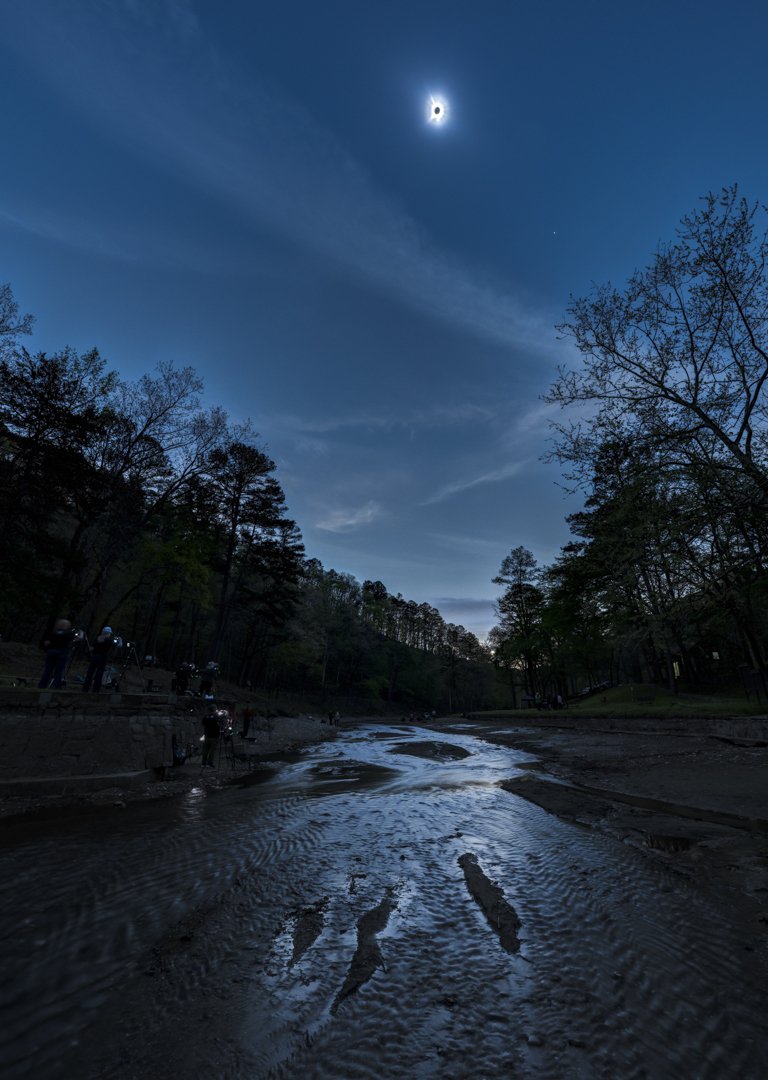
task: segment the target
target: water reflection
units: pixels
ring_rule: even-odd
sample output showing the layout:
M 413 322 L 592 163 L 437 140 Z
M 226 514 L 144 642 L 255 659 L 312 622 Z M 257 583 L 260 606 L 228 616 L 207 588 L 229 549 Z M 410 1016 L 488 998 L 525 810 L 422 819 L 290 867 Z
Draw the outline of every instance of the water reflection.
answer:
M 203 813 L 203 803 L 206 796 L 206 791 L 204 787 L 194 787 L 181 797 L 181 808 L 180 817 L 185 821 L 189 823 L 194 823 L 200 821 Z
M 751 1076 L 743 1049 L 766 1004 L 765 995 L 746 976 L 743 956 L 711 911 L 680 883 L 604 837 L 575 830 L 498 788 L 529 756 L 487 744 L 467 733 L 376 724 L 293 755 L 277 755 L 270 767 L 215 792 L 197 784 L 183 796 L 120 810 L 20 835 L 0 854 L 0 918 L 5 929 L 6 1022 L 0 1035 L 0 1060 L 7 1078 L 195 1076 L 477 1075 L 572 1076 Z M 465 888 L 458 858 L 471 851 L 522 917 L 524 954 L 512 960 L 503 952 Z M 398 900 L 381 938 L 382 963 L 361 993 L 330 1014 L 358 943 L 359 920 L 390 894 Z M 294 929 L 309 906 L 323 914 L 316 936 L 294 964 Z M 537 1041 L 536 1059 L 510 1058 L 511 1023 Z M 684 1029 L 694 1032 L 707 1053 L 688 1044 L 679 1050 L 681 1066 L 666 1070 Z M 717 1073 L 716 1037 L 734 1068 Z M 434 1047 L 448 1048 L 444 1063 Z

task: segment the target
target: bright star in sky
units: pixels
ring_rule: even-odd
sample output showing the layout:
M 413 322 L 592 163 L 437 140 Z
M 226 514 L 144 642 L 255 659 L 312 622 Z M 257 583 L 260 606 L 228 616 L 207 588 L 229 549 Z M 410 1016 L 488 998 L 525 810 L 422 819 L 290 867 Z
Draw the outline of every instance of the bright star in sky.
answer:
M 431 95 L 427 104 L 427 116 L 428 122 L 437 126 L 444 124 L 448 116 L 448 105 L 444 98 L 440 96 Z

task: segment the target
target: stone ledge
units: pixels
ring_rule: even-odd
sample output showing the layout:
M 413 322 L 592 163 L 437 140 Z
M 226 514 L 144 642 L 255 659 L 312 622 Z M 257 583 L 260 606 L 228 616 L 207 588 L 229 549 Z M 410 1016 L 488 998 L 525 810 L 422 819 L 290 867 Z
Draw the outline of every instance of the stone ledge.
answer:
M 155 779 L 151 768 L 137 771 L 103 774 L 19 778 L 0 781 L 0 796 L 23 795 L 65 794 L 75 792 L 87 792 L 116 787 L 130 790 L 140 788 Z

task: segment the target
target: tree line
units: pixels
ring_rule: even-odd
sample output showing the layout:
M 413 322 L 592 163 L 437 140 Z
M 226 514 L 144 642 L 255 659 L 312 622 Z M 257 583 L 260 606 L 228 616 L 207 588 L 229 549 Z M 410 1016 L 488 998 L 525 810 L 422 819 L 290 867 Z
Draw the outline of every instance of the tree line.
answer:
M 358 582 L 307 557 L 270 459 L 249 422 L 233 425 L 222 408 L 202 404 L 203 383 L 193 369 L 164 364 L 131 384 L 110 370 L 98 352 L 30 353 L 23 344 L 32 327 L 7 286 L 0 287 L 0 634 L 27 642 L 41 637 L 49 620 L 64 613 L 90 632 L 107 621 L 168 667 L 214 659 L 231 680 L 245 686 L 323 696 L 350 694 L 409 707 L 463 710 L 502 705 L 626 679 L 702 689 L 739 685 L 765 691 L 768 662 L 768 419 L 766 395 L 768 376 L 768 238 L 758 225 L 765 212 L 730 188 L 707 196 L 681 223 L 678 234 L 620 289 L 606 284 L 571 302 L 560 332 L 575 345 L 579 361 L 561 369 L 545 400 L 566 410 L 566 420 L 554 423 L 551 457 L 584 500 L 583 509 L 568 518 L 572 538 L 551 566 L 540 567 L 524 546 L 512 549 L 493 582 L 501 587 L 497 623 L 484 645 L 462 627 L 446 623 L 435 608 L 390 594 L 382 582 Z
M 39 641 L 57 616 L 66 616 L 92 636 L 104 622 L 119 628 L 122 636 L 172 670 L 182 663 L 217 662 L 227 679 L 246 687 L 324 697 L 347 695 L 414 708 L 467 709 L 495 703 L 498 687 L 489 652 L 465 628 L 446 623 L 435 608 L 391 595 L 381 582 L 359 582 L 306 556 L 299 527 L 289 516 L 274 465 L 249 422 L 233 425 L 223 409 L 202 404 L 203 382 L 192 368 L 161 363 L 155 372 L 128 383 L 111 370 L 97 350 L 32 353 L 23 345 L 32 328 L 31 316 L 22 316 L 9 285 L 0 287 L 0 632 L 5 640 Z
M 648 268 L 635 272 L 623 289 L 599 285 L 587 296 L 572 300 L 560 332 L 576 345 L 581 361 L 561 370 L 545 400 L 566 409 L 571 418 L 554 424 L 553 458 L 585 498 L 584 509 L 568 519 L 573 538 L 552 566 L 539 568 L 526 548 L 517 548 L 506 558 L 496 582 L 504 587 L 499 604 L 499 622 L 490 635 L 497 659 L 527 691 L 630 679 L 701 689 L 736 686 L 765 693 L 768 649 L 768 398 L 768 292 L 765 208 L 749 203 L 734 186 L 707 196 L 681 223 L 675 240 L 660 246 Z

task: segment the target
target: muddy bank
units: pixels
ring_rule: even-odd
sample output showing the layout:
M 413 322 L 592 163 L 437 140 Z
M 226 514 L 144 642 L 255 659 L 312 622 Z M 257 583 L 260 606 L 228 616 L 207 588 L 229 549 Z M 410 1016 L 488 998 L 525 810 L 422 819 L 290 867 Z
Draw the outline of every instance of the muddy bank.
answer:
M 414 729 L 411 741 L 466 749 L 465 758 L 402 753 L 407 736 L 401 727 L 369 724 L 319 748 L 285 758 L 271 783 L 214 793 L 199 786 L 186 798 L 99 815 L 78 827 L 20 828 L 1 853 L 4 881 L 0 920 L 8 927 L 6 964 L 13 993 L 0 1046 L 5 1076 L 129 1080 L 163 1075 L 283 1078 L 516 1076 L 523 1080 L 567 1077 L 696 1076 L 702 1080 L 756 1080 L 768 1074 L 768 1051 L 761 1033 L 768 992 L 760 937 L 730 893 L 719 896 L 709 876 L 695 888 L 680 869 L 702 845 L 655 846 L 621 842 L 620 828 L 605 836 L 624 809 L 613 803 L 578 804 L 579 828 L 563 820 L 578 800 L 540 761 L 527 770 L 528 798 L 501 784 L 519 778 L 524 756 L 461 730 Z M 558 786 L 566 797 L 555 814 L 535 804 L 532 792 Z
M 406 754 L 439 761 L 450 761 L 461 760 L 471 755 L 468 751 L 462 747 L 441 742 L 424 740 L 420 741 L 414 741 L 398 743 L 391 747 L 391 753 Z
M 582 787 L 598 787 L 678 805 L 701 808 L 746 819 L 768 819 L 768 747 L 760 740 L 730 739 L 704 733 L 687 734 L 678 730 L 584 730 L 575 726 L 567 728 L 506 727 L 478 724 L 472 732 L 492 743 L 526 751 L 534 757 L 541 772 Z
M 734 914 L 760 943 L 766 940 L 768 928 L 768 748 L 760 740 L 731 740 L 712 735 L 659 731 L 582 730 L 578 728 L 516 727 L 477 723 L 472 732 L 490 743 L 525 751 L 533 756 L 522 775 L 505 780 L 501 786 L 511 794 L 535 804 L 564 821 L 603 833 L 639 849 L 705 889 L 722 894 Z

